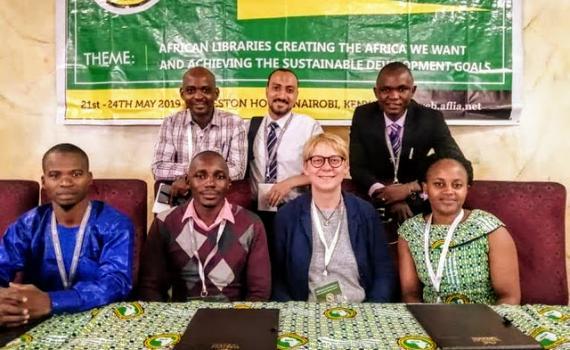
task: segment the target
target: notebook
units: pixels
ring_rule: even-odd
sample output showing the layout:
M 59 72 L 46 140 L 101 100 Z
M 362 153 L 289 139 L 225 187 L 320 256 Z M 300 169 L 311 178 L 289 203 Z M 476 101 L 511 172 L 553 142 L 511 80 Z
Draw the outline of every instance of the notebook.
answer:
M 180 341 L 174 349 L 185 350 L 236 350 L 276 349 L 279 321 L 279 309 L 199 309 L 194 315 Z
M 471 350 L 484 349 L 541 349 L 541 347 L 535 340 L 519 331 L 509 320 L 502 317 L 486 305 L 478 304 L 408 304 L 407 308 L 435 342 L 443 350 L 451 349 L 456 350 L 467 349 Z

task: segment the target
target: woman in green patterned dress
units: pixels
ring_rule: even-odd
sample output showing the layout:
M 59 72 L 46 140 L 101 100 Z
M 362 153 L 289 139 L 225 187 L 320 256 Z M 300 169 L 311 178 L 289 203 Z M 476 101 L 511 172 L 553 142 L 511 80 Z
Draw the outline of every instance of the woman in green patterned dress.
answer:
M 513 240 L 501 221 L 491 214 L 480 210 L 468 210 L 462 208 L 474 175 L 470 163 L 462 158 L 431 155 L 426 165 L 421 187 L 428 198 L 432 213 L 426 215 L 420 214 L 404 222 L 400 228 L 398 245 L 400 278 L 403 302 L 450 303 L 520 304 L 520 291 L 518 265 L 516 248 Z

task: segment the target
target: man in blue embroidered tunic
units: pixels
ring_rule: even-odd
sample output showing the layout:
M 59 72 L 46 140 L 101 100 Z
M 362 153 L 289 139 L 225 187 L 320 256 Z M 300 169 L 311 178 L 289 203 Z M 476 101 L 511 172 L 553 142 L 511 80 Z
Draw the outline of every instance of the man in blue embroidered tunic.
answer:
M 79 147 L 69 144 L 59 144 L 47 151 L 42 160 L 43 173 L 42 184 L 51 203 L 33 209 L 23 215 L 8 228 L 0 244 L 0 325 L 17 326 L 46 315 L 67 312 L 79 312 L 123 299 L 128 295 L 132 287 L 133 225 L 128 218 L 111 207 L 99 201 L 90 201 L 87 196 L 92 179 L 87 156 Z M 24 284 L 10 283 L 18 272 L 23 273 Z

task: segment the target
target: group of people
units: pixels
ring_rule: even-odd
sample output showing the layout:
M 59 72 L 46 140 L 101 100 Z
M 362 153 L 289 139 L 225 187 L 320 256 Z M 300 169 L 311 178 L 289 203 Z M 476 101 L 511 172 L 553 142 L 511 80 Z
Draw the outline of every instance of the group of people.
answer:
M 376 208 L 381 207 L 393 221 L 399 223 L 398 255 L 401 296 L 404 302 L 521 303 L 515 243 L 499 219 L 484 211 L 462 209 L 473 176 L 472 168 L 451 135 L 441 113 L 413 101 L 416 87 L 410 70 L 401 62 L 392 62 L 380 70 L 374 89 L 377 101 L 356 107 L 350 130 L 350 148 L 341 137 L 324 132 L 316 120 L 293 111 L 298 95 L 298 78 L 292 70 L 278 68 L 269 75 L 266 88 L 268 115 L 252 118 L 249 125 L 238 116 L 214 108 L 219 94 L 214 74 L 201 66 L 186 71 L 179 92 L 187 108 L 163 120 L 151 167 L 156 181 L 170 181 L 172 196 L 185 199 L 178 205 L 155 216 L 143 250 L 138 285 L 133 288 L 132 268 L 133 228 L 128 218 L 102 202 L 88 200 L 87 190 L 92 180 L 87 155 L 75 145 L 59 144 L 47 151 L 42 160 L 42 182 L 51 203 L 29 211 L 8 228 L 0 245 L 0 325 L 15 326 L 52 313 L 82 311 L 129 297 L 151 301 L 185 301 L 193 299 L 226 301 L 249 300 L 348 302 L 390 302 L 398 299 L 396 278 L 383 224 Z M 232 181 L 249 178 L 256 210 L 250 211 L 225 199 Z M 342 191 L 342 182 L 350 174 L 363 196 Z

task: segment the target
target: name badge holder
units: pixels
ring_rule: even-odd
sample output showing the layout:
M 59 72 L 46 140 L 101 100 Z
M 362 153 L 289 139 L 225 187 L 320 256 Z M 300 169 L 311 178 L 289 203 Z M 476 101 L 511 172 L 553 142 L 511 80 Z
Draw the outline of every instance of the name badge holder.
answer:
M 73 283 L 76 273 L 78 265 L 86 228 L 89 218 L 91 210 L 91 204 L 90 201 L 83 215 L 77 235 L 72 258 L 69 274 L 66 272 L 59 236 L 57 229 L 57 222 L 54 211 L 52 211 L 51 220 L 51 236 L 58 269 L 63 286 L 65 290 L 69 289 Z
M 464 211 L 462 208 L 460 212 L 456 217 L 448 229 L 439 259 L 436 273 L 434 272 L 430 257 L 430 234 L 432 219 L 432 214 L 429 215 L 424 230 L 424 257 L 430 279 L 435 290 L 438 295 L 437 302 L 441 304 L 441 299 L 439 295 L 441 282 L 443 277 L 443 272 L 449 248 L 454 232 L 464 216 Z
M 190 232 L 191 236 L 194 241 L 194 246 L 193 255 L 196 259 L 198 263 L 198 271 L 199 275 L 202 285 L 202 289 L 200 295 L 203 299 L 208 296 L 205 279 L 205 269 L 208 265 L 211 260 L 215 255 L 218 251 L 218 246 L 226 224 L 226 220 L 222 220 L 218 228 L 216 239 L 216 243 L 214 247 L 207 256 L 203 264 L 202 263 L 198 253 L 197 242 L 197 238 L 194 229 L 194 223 L 191 218 L 189 222 Z

